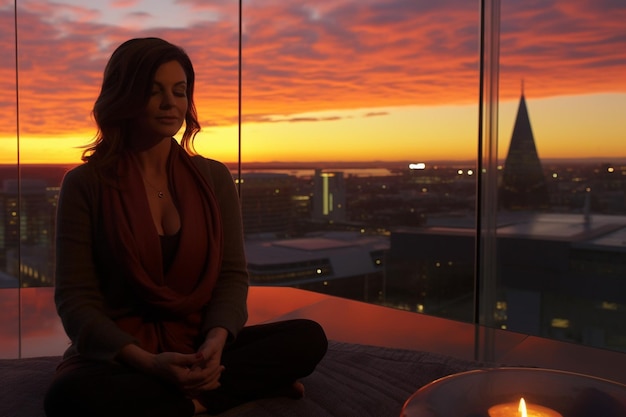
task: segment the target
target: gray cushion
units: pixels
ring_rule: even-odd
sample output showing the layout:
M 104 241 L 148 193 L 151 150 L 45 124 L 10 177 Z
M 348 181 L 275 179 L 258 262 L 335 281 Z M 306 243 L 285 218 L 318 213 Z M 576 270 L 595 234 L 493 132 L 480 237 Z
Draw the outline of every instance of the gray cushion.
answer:
M 313 374 L 303 380 L 307 392 L 302 400 L 279 398 L 261 400 L 241 406 L 220 415 L 226 417 L 350 417 L 356 416 L 387 417 L 399 417 L 403 405 L 410 395 L 420 387 L 436 379 L 450 374 L 483 367 L 483 364 L 432 353 L 337 342 L 331 340 L 328 353 Z M 58 357 L 34 358 L 0 360 L 1 389 L 0 394 L 0 417 L 43 417 L 42 399 L 59 361 Z

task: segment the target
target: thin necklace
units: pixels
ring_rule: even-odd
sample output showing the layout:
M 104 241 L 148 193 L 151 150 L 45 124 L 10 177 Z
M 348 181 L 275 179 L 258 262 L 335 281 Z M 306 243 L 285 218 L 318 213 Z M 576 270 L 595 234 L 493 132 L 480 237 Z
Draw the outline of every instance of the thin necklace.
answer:
M 165 193 L 158 188 L 153 185 L 142 175 L 142 178 L 147 185 L 155 191 L 157 192 L 157 194 L 158 198 L 162 199 L 165 195 Z

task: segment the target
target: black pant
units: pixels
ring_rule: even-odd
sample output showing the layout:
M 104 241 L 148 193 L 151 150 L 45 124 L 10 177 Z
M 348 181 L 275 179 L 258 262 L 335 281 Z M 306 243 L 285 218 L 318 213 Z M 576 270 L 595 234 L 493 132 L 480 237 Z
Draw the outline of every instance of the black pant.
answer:
M 310 320 L 298 319 L 247 327 L 243 328 L 234 343 L 226 346 L 222 355 L 222 364 L 226 367 L 220 379 L 221 386 L 198 398 L 211 414 L 216 414 L 248 401 L 260 398 L 282 395 L 288 391 L 295 381 L 312 373 L 327 350 L 327 339 L 320 325 Z M 47 417 L 58 417 L 90 416 L 97 417 L 171 417 L 192 416 L 194 412 L 193 402 L 172 385 L 117 363 L 82 360 L 59 369 L 48 391 L 44 403 Z

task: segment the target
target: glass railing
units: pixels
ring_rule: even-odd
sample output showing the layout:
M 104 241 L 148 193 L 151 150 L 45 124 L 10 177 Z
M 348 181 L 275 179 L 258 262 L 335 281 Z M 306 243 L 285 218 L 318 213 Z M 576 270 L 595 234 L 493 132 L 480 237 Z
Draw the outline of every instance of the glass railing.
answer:
M 90 114 L 105 63 L 114 47 L 131 36 L 160 36 L 184 47 L 193 59 L 197 74 L 196 101 L 203 130 L 195 141 L 200 154 L 228 163 L 240 188 L 247 252 L 252 286 L 291 286 L 424 314 L 626 352 L 626 301 L 622 290 L 626 225 L 626 150 L 621 143 L 626 130 L 620 111 L 626 104 L 620 16 L 626 12 L 623 5 L 609 9 L 579 1 L 562 1 L 540 7 L 495 1 L 409 2 L 402 6 L 381 0 L 257 2 L 217 6 L 195 6 L 161 2 L 158 9 L 106 8 L 96 2 L 30 1 L 2 5 L 2 119 L 0 123 L 0 299 L 7 315 L 0 326 L 4 358 L 39 352 L 38 332 L 59 328 L 49 287 L 54 285 L 54 215 L 60 180 L 67 169 L 80 163 L 81 148 L 96 133 Z

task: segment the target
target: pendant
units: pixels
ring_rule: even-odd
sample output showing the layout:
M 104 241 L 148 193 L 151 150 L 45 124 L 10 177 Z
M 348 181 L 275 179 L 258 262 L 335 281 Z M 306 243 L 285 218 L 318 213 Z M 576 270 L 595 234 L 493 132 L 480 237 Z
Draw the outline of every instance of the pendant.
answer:
M 157 196 L 158 194 L 158 198 L 162 198 L 164 197 L 164 193 L 162 191 L 158 191 Z

